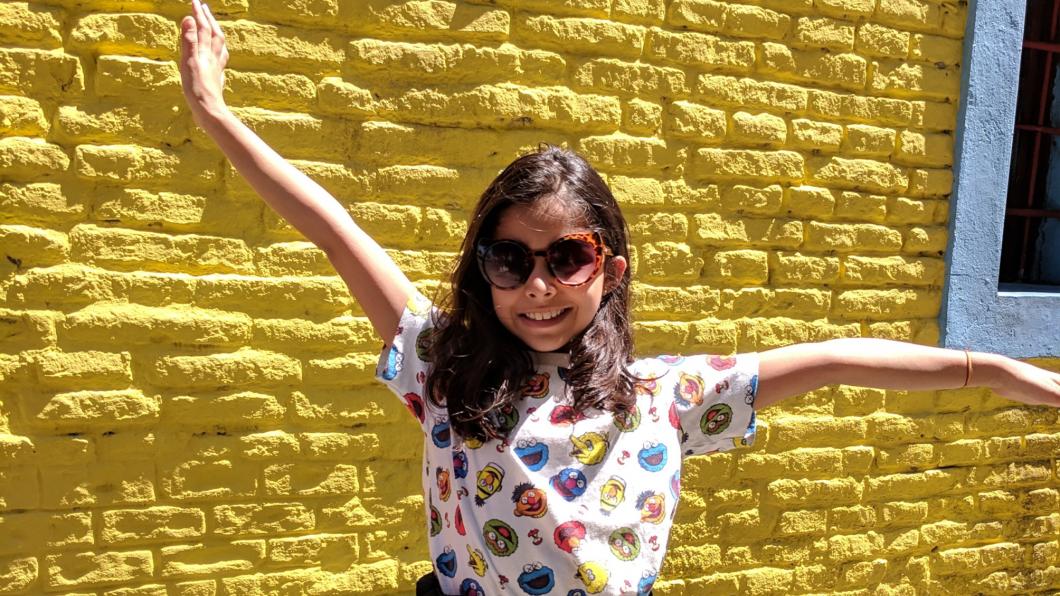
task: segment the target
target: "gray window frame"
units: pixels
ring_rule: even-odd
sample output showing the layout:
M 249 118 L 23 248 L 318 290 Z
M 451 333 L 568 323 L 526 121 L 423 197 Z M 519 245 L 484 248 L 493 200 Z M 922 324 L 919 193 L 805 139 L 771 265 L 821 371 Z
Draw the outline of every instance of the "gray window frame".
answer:
M 1060 356 L 1060 288 L 998 285 L 1003 227 L 1013 136 L 1026 4 L 1024 0 L 972 0 L 969 5 L 964 44 L 960 107 L 957 120 L 954 172 L 954 189 L 951 198 L 946 278 L 940 316 L 941 343 L 945 347 L 994 352 L 1017 358 Z

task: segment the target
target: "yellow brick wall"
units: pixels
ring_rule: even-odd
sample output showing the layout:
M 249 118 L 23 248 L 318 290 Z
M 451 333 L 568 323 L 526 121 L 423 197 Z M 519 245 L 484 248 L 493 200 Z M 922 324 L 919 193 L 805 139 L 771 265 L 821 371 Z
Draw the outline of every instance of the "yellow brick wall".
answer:
M 177 0 L 58 0 L 0 3 L 0 386 L 0 593 L 150 595 L 404 593 L 428 567 L 419 479 L 419 437 L 398 401 L 370 380 L 378 339 L 323 255 L 258 200 L 191 120 L 182 103 L 176 66 L 178 21 L 187 8 Z M 452 260 L 469 206 L 501 166 L 543 140 L 582 151 L 604 173 L 622 203 L 634 234 L 638 347 L 643 352 L 760 350 L 799 341 L 863 335 L 937 344 L 965 2 L 927 0 L 579 0 L 543 1 L 219 0 L 215 6 L 232 48 L 226 95 L 242 119 L 338 197 L 420 286 L 430 291 Z M 841 387 L 819 391 L 764 412 L 754 449 L 689 460 L 672 546 L 657 593 L 1012 593 L 1060 590 L 1060 487 L 1055 471 L 1060 429 L 1054 410 L 1021 408 L 978 390 L 931 393 L 888 392 Z

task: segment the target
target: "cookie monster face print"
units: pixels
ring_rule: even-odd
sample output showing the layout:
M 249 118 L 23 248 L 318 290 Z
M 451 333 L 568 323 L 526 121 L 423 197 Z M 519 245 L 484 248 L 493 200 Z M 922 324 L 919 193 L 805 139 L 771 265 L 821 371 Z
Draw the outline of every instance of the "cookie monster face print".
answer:
M 541 443 L 534 439 L 521 439 L 514 450 L 519 459 L 526 467 L 529 471 L 540 471 L 548 461 L 549 457 L 549 449 L 547 444 Z
M 486 596 L 484 588 L 475 580 L 471 578 L 465 578 L 460 586 L 460 596 Z
M 580 496 L 585 492 L 587 483 L 585 475 L 579 470 L 572 468 L 565 468 L 551 478 L 551 486 L 560 496 L 567 501 L 571 501 Z
M 445 319 L 417 294 L 398 325 L 400 332 L 381 352 L 376 375 L 395 392 L 422 432 L 424 462 L 418 469 L 423 487 L 423 510 L 427 518 L 429 555 L 442 594 L 580 596 L 646 594 L 652 590 L 663 561 L 680 495 L 681 457 L 687 454 L 707 454 L 749 444 L 754 437 L 754 398 L 757 387 L 758 358 L 754 353 L 731 356 L 673 356 L 640 359 L 628 364 L 636 399 L 629 409 L 618 412 L 576 407 L 569 383 L 569 356 L 561 353 L 528 353 L 531 365 L 523 379 L 514 379 L 515 397 L 487 414 L 504 436 L 485 440 L 462 436 L 451 427 L 446 396 L 428 400 L 425 384 L 431 368 L 427 361 L 439 336 L 429 321 Z
M 450 426 L 448 422 L 448 418 L 437 418 L 434 425 L 431 430 L 431 438 L 435 445 L 440 448 L 448 448 L 451 444 L 451 433 Z
M 517 582 L 519 586 L 525 593 L 532 595 L 539 595 L 546 594 L 552 590 L 555 585 L 555 579 L 553 570 L 547 566 L 543 566 L 539 561 L 534 563 L 526 565 L 522 574 L 519 575 Z
M 442 554 L 438 556 L 435 562 L 438 573 L 450 578 L 455 577 L 457 565 L 455 554 L 451 548 L 446 548 Z
M 667 449 L 664 443 L 647 442 L 638 454 L 638 461 L 643 469 L 652 472 L 657 472 L 663 469 L 667 462 Z

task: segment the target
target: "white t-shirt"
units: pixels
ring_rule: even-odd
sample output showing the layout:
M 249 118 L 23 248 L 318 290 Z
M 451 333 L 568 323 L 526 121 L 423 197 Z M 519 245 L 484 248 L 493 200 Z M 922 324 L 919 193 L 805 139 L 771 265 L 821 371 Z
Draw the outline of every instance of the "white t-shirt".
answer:
M 424 342 L 429 340 L 434 309 L 423 295 L 415 295 L 403 313 L 393 345 L 382 353 L 376 375 L 401 398 L 424 430 L 424 489 L 431 559 L 445 594 L 592 594 L 649 593 L 662 564 L 678 500 L 682 456 L 717 452 L 752 443 L 755 431 L 754 403 L 759 361 L 757 353 L 733 356 L 662 356 L 637 360 L 630 369 L 638 378 L 636 410 L 625 416 L 595 409 L 581 414 L 574 411 L 565 390 L 567 355 L 532 353 L 536 371 L 517 402 L 501 415 L 510 429 L 508 441 L 491 440 L 483 443 L 462 439 L 450 431 L 447 412 L 424 397 Z

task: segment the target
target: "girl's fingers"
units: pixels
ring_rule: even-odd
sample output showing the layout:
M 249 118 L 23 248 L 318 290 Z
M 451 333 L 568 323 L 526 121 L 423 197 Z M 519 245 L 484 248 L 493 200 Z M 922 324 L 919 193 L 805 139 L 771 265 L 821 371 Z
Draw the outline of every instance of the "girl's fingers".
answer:
M 220 56 L 225 44 L 224 35 L 219 24 L 209 8 L 208 5 L 203 5 L 204 11 L 211 27 L 212 37 L 212 49 L 215 55 Z
M 199 0 L 193 0 L 193 15 L 196 21 L 198 37 L 198 48 L 201 50 L 211 48 L 211 42 L 212 32 L 204 10 L 203 6 Z

